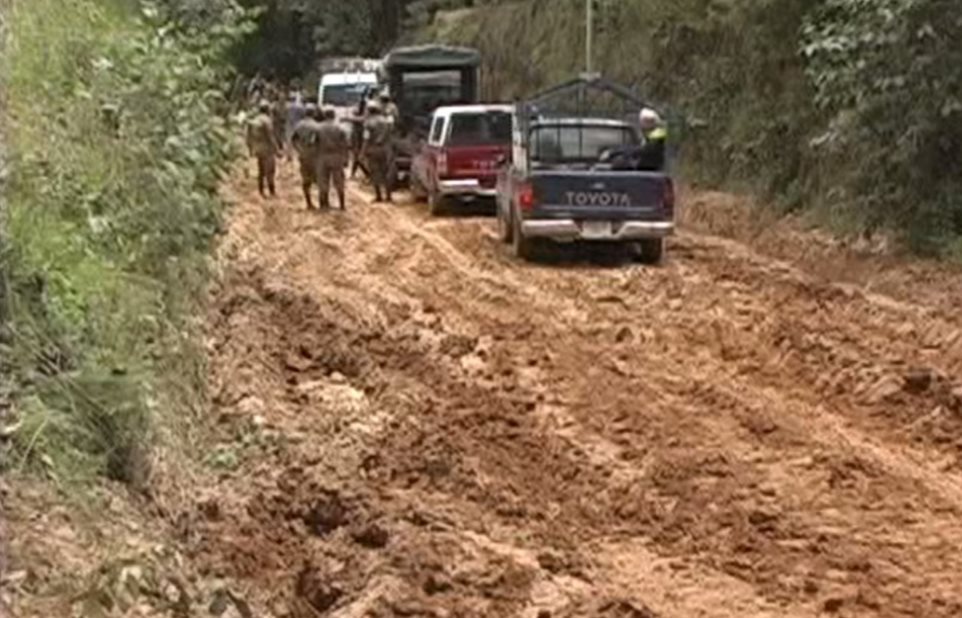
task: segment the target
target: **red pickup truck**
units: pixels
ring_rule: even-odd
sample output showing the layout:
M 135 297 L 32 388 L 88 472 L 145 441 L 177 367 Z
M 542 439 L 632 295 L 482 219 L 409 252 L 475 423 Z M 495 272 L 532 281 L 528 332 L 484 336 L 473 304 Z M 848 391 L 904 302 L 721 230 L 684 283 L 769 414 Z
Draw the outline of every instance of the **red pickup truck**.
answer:
M 411 187 L 415 199 L 427 199 L 432 214 L 436 215 L 459 203 L 495 198 L 499 167 L 506 159 L 510 159 L 512 135 L 512 107 L 508 105 L 441 106 L 433 114 L 428 138 L 412 161 Z

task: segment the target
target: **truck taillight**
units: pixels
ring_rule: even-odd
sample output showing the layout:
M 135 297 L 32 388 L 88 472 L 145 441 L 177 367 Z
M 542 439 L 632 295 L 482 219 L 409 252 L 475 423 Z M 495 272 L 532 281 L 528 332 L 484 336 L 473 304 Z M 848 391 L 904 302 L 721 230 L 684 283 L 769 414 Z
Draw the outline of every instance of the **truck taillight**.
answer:
M 535 193 L 534 188 L 531 184 L 525 184 L 520 187 L 518 195 L 518 205 L 523 210 L 530 210 L 536 206 L 537 202 L 537 197 Z
M 449 171 L 448 166 L 448 159 L 447 154 L 442 152 L 438 156 L 437 166 L 439 178 L 440 177 L 448 176 L 447 175 Z
M 673 216 L 676 204 L 676 196 L 673 181 L 669 178 L 665 178 L 663 190 L 663 204 L 667 214 Z

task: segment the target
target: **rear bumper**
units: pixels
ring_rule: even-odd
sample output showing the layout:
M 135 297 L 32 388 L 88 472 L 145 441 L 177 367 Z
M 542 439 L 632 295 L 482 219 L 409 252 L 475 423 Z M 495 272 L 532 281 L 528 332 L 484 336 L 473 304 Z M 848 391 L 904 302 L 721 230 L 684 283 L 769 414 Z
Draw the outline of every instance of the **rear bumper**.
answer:
M 477 179 L 462 179 L 458 180 L 443 180 L 439 181 L 438 186 L 439 192 L 443 195 L 457 197 L 478 197 L 491 198 L 495 197 L 497 193 L 495 188 L 484 188 Z
M 603 237 L 594 236 L 586 236 L 581 225 L 573 219 L 546 219 L 544 220 L 527 220 L 522 222 L 521 227 L 523 236 L 533 238 L 546 238 L 561 241 L 574 241 L 583 240 L 617 242 L 650 239 L 664 238 L 672 235 L 675 230 L 675 223 L 671 221 L 631 221 L 613 222 L 610 234 Z

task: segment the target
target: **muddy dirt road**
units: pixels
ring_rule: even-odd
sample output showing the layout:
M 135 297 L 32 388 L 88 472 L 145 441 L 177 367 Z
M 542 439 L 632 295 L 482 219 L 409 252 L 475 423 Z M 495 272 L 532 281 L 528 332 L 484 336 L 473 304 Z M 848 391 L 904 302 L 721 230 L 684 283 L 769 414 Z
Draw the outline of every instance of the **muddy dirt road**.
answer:
M 205 571 L 247 583 L 254 602 L 277 616 L 523 616 L 717 618 L 860 616 L 946 618 L 962 616 L 962 320 L 944 287 L 931 286 L 929 297 L 872 294 L 856 285 L 835 283 L 723 239 L 686 231 L 673 241 L 667 263 L 660 268 L 563 257 L 539 266 L 517 263 L 497 244 L 493 220 L 482 218 L 429 219 L 423 205 L 368 206 L 362 189 L 354 187 L 348 213 L 305 213 L 288 175 L 283 195 L 267 210 L 241 179 L 228 192 L 237 204 L 222 251 L 223 282 L 211 322 L 211 367 L 224 444 L 244 444 L 218 484 L 209 488 L 182 527 Z

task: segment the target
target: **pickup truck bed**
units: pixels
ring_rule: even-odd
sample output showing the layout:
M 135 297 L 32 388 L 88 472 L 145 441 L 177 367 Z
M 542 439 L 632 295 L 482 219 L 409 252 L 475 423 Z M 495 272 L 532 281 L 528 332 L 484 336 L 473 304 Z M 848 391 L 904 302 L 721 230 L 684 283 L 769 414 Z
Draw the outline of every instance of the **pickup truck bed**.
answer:
M 516 255 L 525 258 L 531 256 L 531 248 L 543 239 L 564 242 L 582 241 L 635 243 L 644 261 L 657 262 L 661 260 L 665 238 L 675 231 L 675 196 L 672 181 L 664 171 L 647 171 L 640 164 L 628 168 L 611 156 L 618 150 L 642 148 L 644 140 L 637 127 L 628 121 L 604 117 L 547 117 L 535 114 L 530 106 L 521 103 L 515 111 L 513 126 L 513 157 L 500 171 L 498 182 L 498 217 L 502 241 L 513 243 Z

